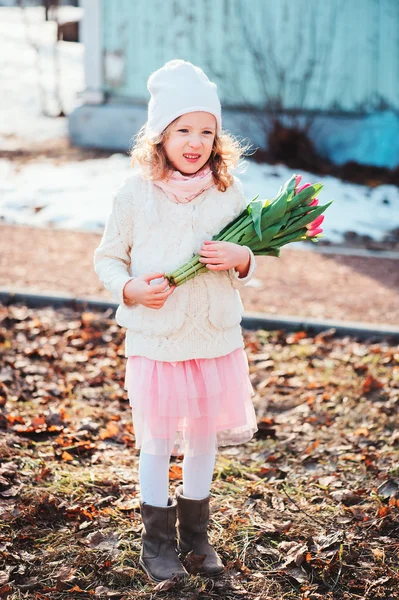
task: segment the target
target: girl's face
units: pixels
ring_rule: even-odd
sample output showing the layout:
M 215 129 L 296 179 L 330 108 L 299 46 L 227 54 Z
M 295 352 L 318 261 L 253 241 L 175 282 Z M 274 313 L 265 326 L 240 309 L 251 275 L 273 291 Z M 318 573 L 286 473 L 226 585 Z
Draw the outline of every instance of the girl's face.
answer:
M 185 114 L 178 118 L 172 125 L 167 138 L 164 143 L 164 149 L 168 159 L 176 169 L 185 175 L 193 175 L 206 164 L 211 154 L 216 131 L 216 119 L 214 115 L 206 112 L 197 111 Z

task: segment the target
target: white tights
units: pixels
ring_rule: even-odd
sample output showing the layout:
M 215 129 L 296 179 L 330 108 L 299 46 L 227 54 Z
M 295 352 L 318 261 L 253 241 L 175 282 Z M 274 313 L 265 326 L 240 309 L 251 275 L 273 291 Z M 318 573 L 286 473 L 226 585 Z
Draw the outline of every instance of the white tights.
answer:
M 139 466 L 139 477 L 141 497 L 142 501 L 155 506 L 167 506 L 168 499 L 170 454 L 152 454 L 145 452 L 145 447 L 140 449 Z M 216 450 L 215 441 L 213 440 L 207 453 L 191 457 L 184 455 L 183 462 L 183 495 L 196 499 L 201 499 L 209 496 L 212 479 L 216 454 Z M 156 440 L 152 440 L 152 444 L 156 444 Z

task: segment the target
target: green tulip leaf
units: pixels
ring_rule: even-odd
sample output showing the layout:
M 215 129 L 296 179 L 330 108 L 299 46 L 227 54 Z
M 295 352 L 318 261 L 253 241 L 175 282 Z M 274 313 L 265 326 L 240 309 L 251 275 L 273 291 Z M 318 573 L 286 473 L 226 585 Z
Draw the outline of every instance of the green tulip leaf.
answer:
M 262 241 L 261 220 L 263 205 L 264 201 L 261 200 L 251 201 L 250 205 L 250 212 L 254 228 L 260 240 Z

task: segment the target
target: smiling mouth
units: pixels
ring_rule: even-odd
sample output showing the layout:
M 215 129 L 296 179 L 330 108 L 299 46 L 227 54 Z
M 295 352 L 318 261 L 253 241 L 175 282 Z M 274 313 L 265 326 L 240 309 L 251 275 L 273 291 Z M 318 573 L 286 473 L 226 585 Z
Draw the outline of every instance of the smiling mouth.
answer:
M 201 155 L 195 154 L 184 154 L 183 156 L 187 159 L 192 160 L 200 158 Z

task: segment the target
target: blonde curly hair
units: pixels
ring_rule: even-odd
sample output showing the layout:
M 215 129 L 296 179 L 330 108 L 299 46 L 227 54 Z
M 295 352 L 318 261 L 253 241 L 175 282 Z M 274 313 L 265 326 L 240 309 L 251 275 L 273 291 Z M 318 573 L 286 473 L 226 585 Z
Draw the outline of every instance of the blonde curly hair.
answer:
M 146 134 L 146 122 L 135 136 L 132 148 L 129 153 L 132 165 L 140 164 L 145 179 L 155 180 L 166 179 L 175 168 L 167 157 L 164 148 L 164 143 L 168 137 L 171 129 L 178 117 L 167 126 L 157 138 L 150 140 Z M 208 163 L 212 173 L 214 182 L 218 189 L 223 192 L 233 183 L 233 176 L 228 169 L 238 167 L 242 173 L 244 169 L 244 163 L 241 159 L 246 155 L 252 144 L 245 144 L 227 132 L 222 130 L 221 134 L 215 136 L 211 153 Z

